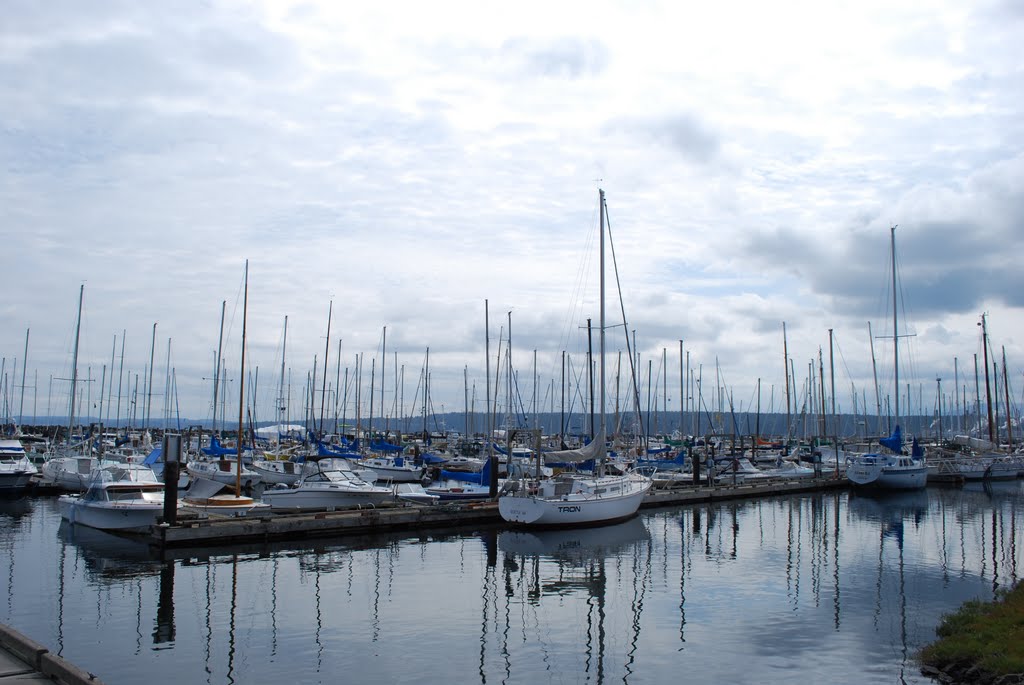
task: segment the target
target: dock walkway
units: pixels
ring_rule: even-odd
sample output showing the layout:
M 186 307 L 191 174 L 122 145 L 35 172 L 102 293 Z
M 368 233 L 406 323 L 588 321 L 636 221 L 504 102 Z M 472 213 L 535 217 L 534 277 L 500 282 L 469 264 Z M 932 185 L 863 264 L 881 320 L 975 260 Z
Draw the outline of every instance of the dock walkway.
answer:
M 174 525 L 162 524 L 152 527 L 148 541 L 151 546 L 161 549 L 299 540 L 303 539 L 457 526 L 498 524 L 502 523 L 496 502 L 486 500 L 477 502 L 442 504 L 430 506 L 394 506 L 302 514 L 279 514 L 184 520 Z M 692 486 L 652 489 L 646 497 L 642 508 L 669 506 L 732 499 L 772 496 L 845 487 L 849 484 L 845 478 L 823 477 L 732 485 Z
M 75 666 L 24 635 L 5 625 L 0 624 L 0 685 L 42 683 L 68 685 L 103 685 L 99 678 Z

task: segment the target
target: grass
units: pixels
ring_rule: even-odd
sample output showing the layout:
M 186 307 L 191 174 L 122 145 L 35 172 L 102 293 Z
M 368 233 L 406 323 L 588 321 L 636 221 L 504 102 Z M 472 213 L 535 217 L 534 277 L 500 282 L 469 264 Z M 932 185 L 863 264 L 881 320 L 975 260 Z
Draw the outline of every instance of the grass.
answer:
M 956 612 L 945 616 L 937 629 L 938 640 L 921 651 L 920 663 L 948 672 L 973 668 L 992 676 L 1024 673 L 1024 583 L 1019 583 L 1011 590 L 1002 592 L 993 602 L 968 601 Z

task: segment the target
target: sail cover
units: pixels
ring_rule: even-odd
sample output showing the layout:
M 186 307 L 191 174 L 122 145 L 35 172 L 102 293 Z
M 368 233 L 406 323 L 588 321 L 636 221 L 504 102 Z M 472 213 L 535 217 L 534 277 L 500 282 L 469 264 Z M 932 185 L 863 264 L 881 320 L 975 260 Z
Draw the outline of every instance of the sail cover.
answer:
M 576 463 L 598 458 L 602 454 L 604 445 L 604 439 L 602 435 L 600 438 L 592 440 L 590 443 L 578 449 L 563 450 L 546 452 L 543 453 L 545 463 Z
M 900 453 L 902 449 L 902 436 L 900 426 L 896 425 L 891 436 L 887 438 L 882 438 L 878 441 L 884 446 L 896 453 Z

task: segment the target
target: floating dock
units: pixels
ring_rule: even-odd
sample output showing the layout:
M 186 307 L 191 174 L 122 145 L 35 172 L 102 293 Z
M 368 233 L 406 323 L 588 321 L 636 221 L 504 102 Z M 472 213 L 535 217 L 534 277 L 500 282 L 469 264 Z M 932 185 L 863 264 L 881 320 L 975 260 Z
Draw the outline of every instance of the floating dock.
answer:
M 160 524 L 152 528 L 147 540 L 151 546 L 161 549 L 282 541 L 432 528 L 497 524 L 502 522 L 496 502 L 487 500 L 475 502 L 443 503 L 429 506 L 401 505 L 301 514 L 278 514 L 183 520 L 174 525 Z M 849 484 L 846 478 L 823 477 L 729 485 L 671 487 L 652 489 L 642 503 L 643 508 L 669 506 L 712 501 L 781 495 L 845 487 Z

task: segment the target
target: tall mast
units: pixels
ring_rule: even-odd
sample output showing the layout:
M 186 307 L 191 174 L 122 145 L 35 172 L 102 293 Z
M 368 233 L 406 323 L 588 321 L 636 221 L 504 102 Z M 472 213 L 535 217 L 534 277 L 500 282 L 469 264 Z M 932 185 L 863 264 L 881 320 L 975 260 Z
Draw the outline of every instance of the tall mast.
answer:
M 26 329 L 25 348 L 23 359 L 22 378 L 19 405 L 19 426 L 24 423 L 23 418 L 24 393 L 25 389 L 25 375 L 27 367 L 27 359 L 29 340 L 29 335 L 30 329 Z
M 987 333 L 986 314 L 982 313 L 981 322 L 983 337 L 983 357 L 985 372 L 985 378 L 988 424 L 989 440 L 994 443 L 996 442 L 992 406 L 992 396 L 989 378 L 989 372 Z
M 245 261 L 243 307 L 242 338 L 240 371 L 239 384 L 239 407 L 238 430 L 236 445 L 237 456 L 236 471 L 235 496 L 240 498 L 241 492 L 241 482 L 243 427 L 243 413 L 245 401 L 244 393 L 246 329 L 247 307 L 248 260 Z
M 1007 434 L 1009 449 L 1011 452 L 1013 448 L 1012 427 L 1012 412 L 1010 403 L 1009 386 L 1007 371 L 1005 350 L 1005 346 L 1002 346 L 1003 383 L 1006 406 Z
M 791 423 L 791 401 L 790 397 L 791 391 L 790 384 L 788 354 L 788 348 L 785 322 L 783 320 L 782 325 L 783 330 L 784 366 L 784 373 L 786 380 L 786 403 L 787 407 L 786 432 L 786 447 L 788 450 L 789 438 L 789 434 Z
M 80 294 L 76 324 L 75 339 L 73 351 L 73 365 L 72 374 L 71 397 L 69 415 L 69 424 L 67 440 L 70 445 L 74 421 L 74 412 L 77 381 L 77 366 L 78 356 L 82 306 L 84 295 L 84 283 L 80 287 Z
M 388 428 L 387 413 L 385 407 L 385 384 L 386 344 L 386 326 L 384 326 L 382 333 L 382 353 L 381 376 L 382 380 L 380 388 L 380 408 L 384 422 L 384 441 L 386 441 Z
M 122 336 L 121 357 L 120 355 L 119 368 L 118 395 L 117 406 L 116 425 L 119 429 L 120 419 L 120 412 L 122 388 L 123 374 L 124 352 L 125 344 L 126 330 L 123 328 Z
M 327 332 L 327 338 L 325 342 L 325 353 L 323 369 L 324 369 L 322 385 L 321 400 L 321 408 L 318 431 L 323 436 L 323 425 L 325 398 L 327 377 L 329 346 L 329 338 L 332 318 L 333 304 L 333 299 L 329 304 L 329 314 Z M 372 412 L 371 414 L 371 424 L 372 422 Z
M 680 356 L 679 360 L 680 364 L 680 380 L 679 423 L 680 436 L 681 440 L 685 434 L 684 422 L 685 402 L 686 397 L 685 390 L 685 377 L 683 340 L 680 338 Z
M 286 347 L 287 339 L 287 334 L 288 316 L 286 315 L 284 320 L 284 324 L 282 348 L 282 354 L 279 391 L 278 408 L 277 417 L 278 423 L 281 423 L 286 411 L 286 403 L 284 398 L 285 390 Z
M 893 301 L 893 329 L 894 351 L 894 379 L 895 397 L 894 414 L 895 418 L 894 425 L 898 427 L 900 419 L 900 412 L 899 399 L 900 393 L 899 384 L 898 337 L 896 265 L 895 240 L 895 232 L 897 225 L 891 226 L 891 253 Z
M 223 334 L 226 304 L 226 300 L 222 300 L 222 309 L 218 342 L 217 358 L 215 360 L 215 370 L 213 394 L 213 425 L 211 431 L 211 435 L 216 434 L 218 403 L 218 394 L 221 370 L 220 365 L 222 352 Z
M 155 321 L 153 328 L 151 346 L 151 354 L 149 368 L 149 373 L 147 387 L 147 393 L 144 424 L 144 429 L 148 429 L 150 416 L 151 406 L 154 361 L 155 357 L 155 339 L 157 324 Z
M 600 273 L 600 299 L 599 310 L 600 314 L 599 337 L 599 412 L 599 437 L 600 443 L 598 451 L 599 459 L 599 467 L 598 476 L 603 475 L 604 470 L 605 450 L 606 417 L 605 412 L 606 403 L 605 394 L 605 253 L 604 235 L 606 218 L 605 213 L 605 195 L 603 189 L 599 189 L 600 215 L 599 237 L 600 251 L 599 265 Z

